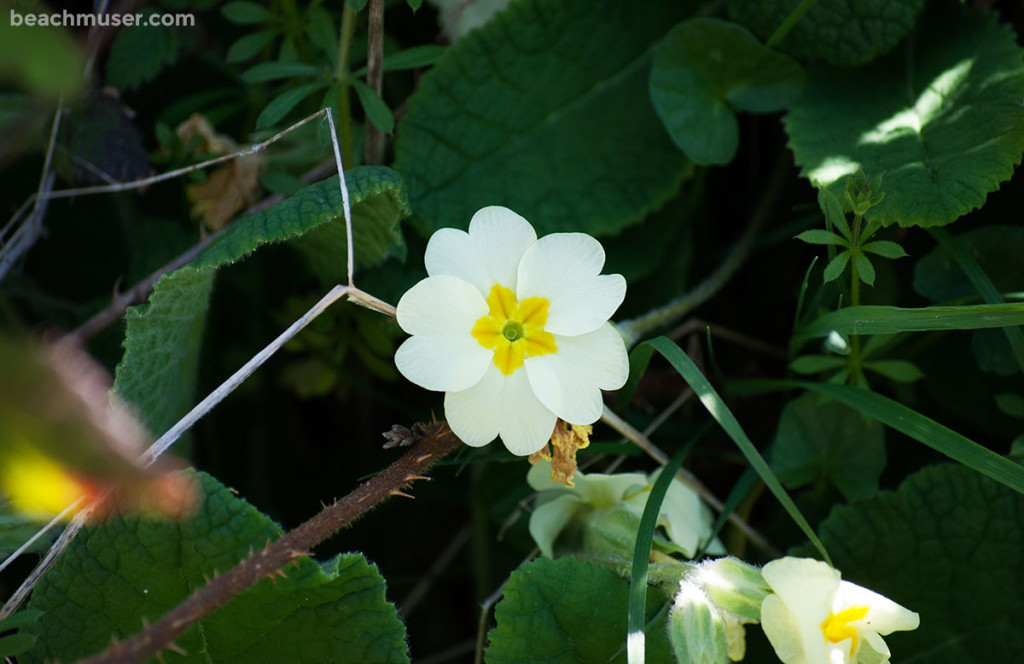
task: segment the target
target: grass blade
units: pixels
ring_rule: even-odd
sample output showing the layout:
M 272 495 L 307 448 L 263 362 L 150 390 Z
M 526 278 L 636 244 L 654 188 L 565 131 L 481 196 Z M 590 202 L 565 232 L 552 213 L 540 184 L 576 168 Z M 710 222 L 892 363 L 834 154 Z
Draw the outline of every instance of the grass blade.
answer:
M 902 308 L 890 306 L 862 306 L 848 307 L 823 315 L 798 332 L 796 338 L 802 341 L 813 338 L 826 336 L 834 331 L 844 335 L 889 334 L 908 332 L 979 329 L 1023 325 L 1024 321 L 1024 304 L 1013 303 L 957 306 L 932 306 L 920 308 Z

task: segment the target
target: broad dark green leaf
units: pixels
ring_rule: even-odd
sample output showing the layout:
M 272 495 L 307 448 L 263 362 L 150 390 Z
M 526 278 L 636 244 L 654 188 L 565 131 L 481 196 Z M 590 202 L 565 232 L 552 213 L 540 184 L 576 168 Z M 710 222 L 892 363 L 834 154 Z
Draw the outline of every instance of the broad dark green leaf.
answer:
M 682 17 L 683 9 L 675 3 L 646 2 L 633 5 L 612 0 L 519 0 L 455 44 L 422 79 L 397 130 L 395 167 L 405 177 L 415 215 L 412 224 L 425 236 L 442 227 L 466 227 L 473 213 L 486 205 L 503 204 L 528 218 L 540 234 L 571 230 L 606 236 L 638 222 L 672 196 L 688 171 L 686 161 L 668 141 L 650 103 L 646 87 L 651 45 Z
M 311 186 L 270 209 L 239 218 L 192 263 L 159 279 L 147 304 L 128 310 L 124 355 L 116 370 L 115 391 L 135 408 L 148 429 L 157 435 L 171 426 L 191 406 L 198 352 L 210 294 L 216 270 L 240 259 L 267 243 L 290 240 L 320 228 L 342 227 L 331 233 L 331 243 L 321 238 L 321 252 L 332 255 L 334 263 L 344 267 L 346 254 L 342 199 L 336 175 Z M 385 167 L 363 167 L 345 173 L 352 203 L 354 242 L 357 268 L 372 267 L 394 250 L 401 237 L 397 223 L 409 212 L 399 175 Z
M 626 663 L 628 583 L 611 570 L 568 557 L 556 559 L 540 558 L 520 566 L 511 576 L 505 585 L 502 599 L 495 608 L 496 627 L 489 632 L 489 646 L 484 653 L 487 664 L 533 664 L 540 662 L 588 663 L 593 662 Z M 668 664 L 674 661 L 667 640 L 665 622 L 667 598 L 649 592 L 647 602 L 647 662 Z
M 1024 148 L 1024 104 L 1024 67 L 1021 49 L 1010 26 L 997 23 L 994 13 L 967 10 L 952 3 L 936 3 L 921 19 L 920 38 L 909 41 L 907 47 L 871 65 L 857 69 L 818 67 L 811 70 L 804 91 L 785 119 L 790 145 L 805 177 L 840 194 L 847 176 L 861 169 L 870 177 L 884 173 L 884 199 L 865 213 L 869 220 L 904 226 L 943 226 L 983 204 L 987 195 L 1011 176 Z
M 799 387 L 823 394 L 835 399 L 924 444 L 976 471 L 995 480 L 1024 495 L 1024 467 L 978 444 L 958 433 L 898 402 L 879 394 L 862 388 L 845 385 L 786 381 L 783 385 Z
M 999 292 L 1024 291 L 1024 272 L 1021 268 L 1021 258 L 1024 254 L 1024 226 L 998 225 L 989 225 L 961 233 L 953 233 L 953 238 L 980 267 L 992 282 Z M 953 256 L 940 245 L 921 258 L 915 264 L 913 286 L 917 292 L 935 302 L 949 301 L 978 296 L 978 292 Z
M 854 2 L 843 0 L 817 0 L 779 45 L 782 50 L 802 59 L 820 59 L 836 65 L 857 65 L 869 62 L 893 49 L 911 29 L 919 12 L 925 4 L 924 0 L 861 0 Z M 733 19 L 747 26 L 762 40 L 767 40 L 802 0 L 730 0 L 729 7 Z
M 191 473 L 203 496 L 196 515 L 180 523 L 147 519 L 132 514 L 83 530 L 38 586 L 29 605 L 46 612 L 30 630 L 39 637 L 36 647 L 23 657 L 22 662 L 67 661 L 104 649 L 113 638 L 122 639 L 143 629 L 144 621 L 153 622 L 218 572 L 228 569 L 254 549 L 259 549 L 282 532 L 276 524 L 208 475 Z M 187 654 L 164 651 L 164 661 L 208 664 L 286 662 L 317 664 L 327 662 L 359 664 L 408 662 L 405 630 L 393 606 L 385 599 L 385 583 L 378 571 L 359 554 L 344 554 L 322 565 L 309 558 L 300 558 L 275 580 L 265 579 L 205 618 L 175 641 Z
M 761 45 L 752 34 L 740 26 L 717 19 L 699 18 L 680 23 L 671 30 L 656 50 L 650 80 L 650 94 L 658 114 L 675 143 L 690 159 L 699 164 L 727 164 L 733 159 L 739 143 L 739 129 L 735 114 L 737 110 L 765 113 L 784 109 L 797 97 L 803 82 L 803 71 L 796 62 Z
M 844 578 L 874 590 L 920 614 L 920 627 L 915 631 L 897 633 L 884 637 L 892 652 L 892 661 L 904 664 L 984 664 L 1017 660 L 1024 646 L 1024 562 L 1024 497 L 963 467 L 950 464 L 928 468 L 908 477 L 896 492 L 885 492 L 865 502 L 836 508 L 820 529 Z
M 846 406 L 836 402 L 821 403 L 821 398 L 813 394 L 804 394 L 786 405 L 781 414 L 771 458 L 771 466 L 781 481 L 790 488 L 798 488 L 812 482 L 830 481 L 848 501 L 867 498 L 877 491 L 879 478 L 886 464 L 884 433 L 880 425 Z

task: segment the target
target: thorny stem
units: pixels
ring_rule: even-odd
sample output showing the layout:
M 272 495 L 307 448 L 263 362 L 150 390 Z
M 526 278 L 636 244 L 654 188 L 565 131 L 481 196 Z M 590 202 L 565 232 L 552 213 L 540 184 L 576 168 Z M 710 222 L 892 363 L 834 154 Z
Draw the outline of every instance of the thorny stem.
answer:
M 392 496 L 409 496 L 402 490 L 416 480 L 427 479 L 423 474 L 460 445 L 460 441 L 444 423 L 427 424 L 428 434 L 404 455 L 339 501 L 325 508 L 318 514 L 282 537 L 246 558 L 226 573 L 213 579 L 155 622 L 125 641 L 113 644 L 101 653 L 79 660 L 79 664 L 110 664 L 142 661 L 159 653 L 195 623 L 246 589 L 262 580 L 286 575 L 284 568 L 297 559 L 310 555 L 310 549 L 350 524 L 374 507 Z
M 720 290 L 743 264 L 753 248 L 758 233 L 777 202 L 789 175 L 789 169 L 778 162 L 773 169 L 773 176 L 765 192 L 759 201 L 744 233 L 732 248 L 724 261 L 705 279 L 690 291 L 664 305 L 636 318 L 624 321 L 617 326 L 626 341 L 627 348 L 631 347 L 652 330 L 674 323 L 708 300 Z

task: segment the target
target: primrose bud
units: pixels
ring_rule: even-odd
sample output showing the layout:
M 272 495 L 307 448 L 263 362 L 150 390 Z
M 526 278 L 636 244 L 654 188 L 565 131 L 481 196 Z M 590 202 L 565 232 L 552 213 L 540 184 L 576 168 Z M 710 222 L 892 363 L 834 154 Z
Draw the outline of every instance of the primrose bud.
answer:
M 725 621 L 719 609 L 712 604 L 702 588 L 698 585 L 687 580 L 682 580 L 669 620 L 669 639 L 679 664 L 728 664 L 729 654 Z
M 712 602 L 718 607 L 733 614 L 742 622 L 756 622 L 760 620 L 761 605 L 765 597 L 772 592 L 770 588 L 763 579 L 760 569 L 733 557 L 725 557 L 702 563 L 690 579 L 699 584 Z

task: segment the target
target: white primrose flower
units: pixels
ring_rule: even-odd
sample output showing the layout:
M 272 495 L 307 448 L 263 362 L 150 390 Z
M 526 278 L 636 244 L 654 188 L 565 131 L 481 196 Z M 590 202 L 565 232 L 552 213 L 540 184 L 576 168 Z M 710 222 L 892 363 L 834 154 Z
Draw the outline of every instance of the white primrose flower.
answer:
M 890 651 L 881 636 L 895 631 L 916 629 L 919 624 L 919 615 L 882 596 L 858 585 L 841 580 L 840 572 L 818 560 L 787 557 L 768 563 L 762 570 L 763 577 L 774 593 L 765 597 L 761 610 L 762 627 L 778 656 L 785 664 L 881 664 L 889 661 Z
M 551 463 L 543 460 L 532 467 L 527 476 L 528 485 L 543 493 L 529 520 L 529 530 L 543 555 L 553 557 L 555 540 L 571 521 L 588 521 L 593 526 L 603 528 L 606 538 L 621 535 L 622 541 L 628 541 L 631 553 L 640 520 L 659 470 L 649 476 L 641 473 L 589 474 L 576 472 L 574 488 L 569 489 L 551 479 Z M 672 548 L 691 558 L 702 544 L 711 536 L 711 513 L 692 489 L 677 479 L 673 479 L 663 501 L 656 525 L 664 527 Z M 716 538 L 707 549 L 713 553 L 725 552 Z M 628 523 L 614 519 L 616 512 L 629 517 Z M 627 531 L 617 532 L 620 527 Z
M 597 239 L 582 233 L 554 233 L 539 239 L 530 223 L 507 208 L 494 206 L 481 209 L 472 217 L 468 232 L 443 228 L 432 235 L 424 255 L 428 276 L 404 294 L 397 305 L 397 323 L 412 336 L 399 347 L 394 360 L 400 372 L 412 382 L 427 389 L 445 392 L 445 416 L 454 434 L 471 446 L 483 446 L 499 435 L 512 454 L 527 455 L 540 450 L 550 438 L 558 418 L 581 426 L 598 420 L 603 408 L 601 390 L 619 389 L 628 376 L 628 360 L 622 338 L 608 320 L 624 299 L 626 284 L 622 275 L 600 275 L 606 255 Z

